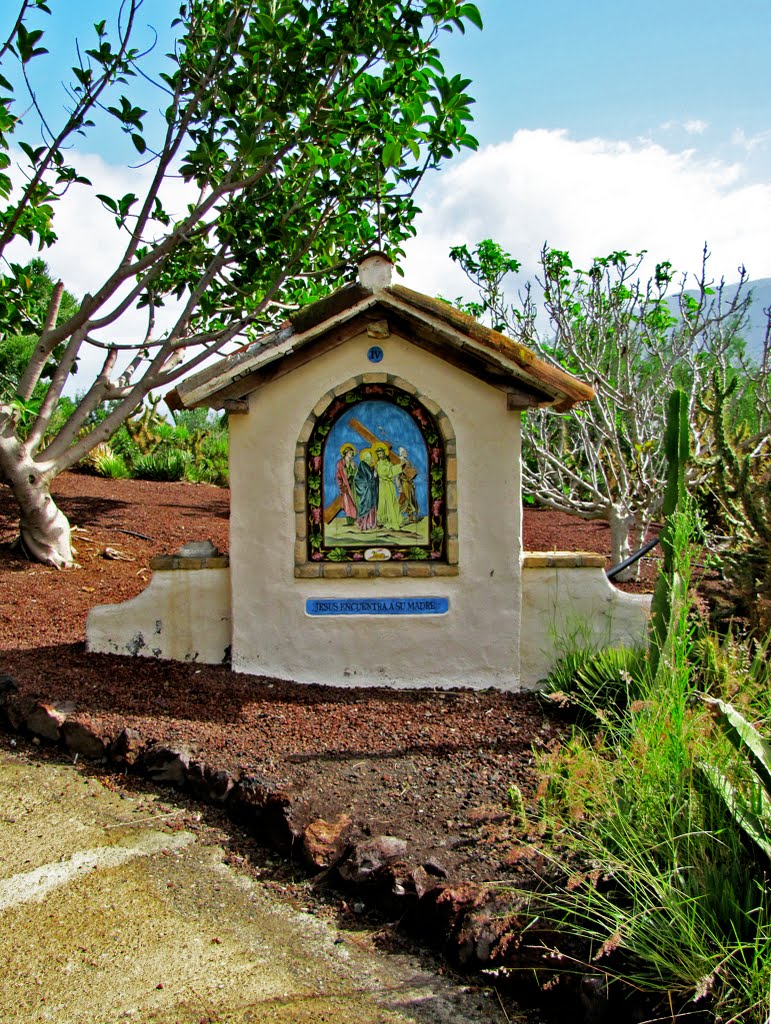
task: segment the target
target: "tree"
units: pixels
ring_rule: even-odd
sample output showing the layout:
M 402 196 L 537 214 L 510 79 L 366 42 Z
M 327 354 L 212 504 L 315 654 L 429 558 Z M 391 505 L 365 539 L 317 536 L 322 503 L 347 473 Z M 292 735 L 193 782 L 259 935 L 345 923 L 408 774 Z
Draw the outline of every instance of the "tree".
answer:
M 686 393 L 693 459 L 691 482 L 708 471 L 714 447 L 711 423 L 700 402 L 717 370 L 738 382 L 732 399 L 734 416 L 764 373 L 743 362 L 741 332 L 746 323 L 749 301 L 746 272 L 741 267 L 739 285 L 729 293 L 722 280 L 715 288 L 708 278 L 706 249 L 694 291 L 686 292 L 687 276 L 673 289 L 675 276 L 671 263 L 660 263 L 647 283 L 640 276 L 644 255 L 620 251 L 594 260 L 587 271 L 575 268 L 567 252 L 543 247 L 537 286 L 543 297 L 543 315 L 539 316 L 533 289 L 528 285 L 516 304 L 507 303 L 502 282 L 509 273 L 518 271 L 521 265 L 492 240 L 481 241 L 472 251 L 465 246 L 453 247 L 451 254 L 479 290 L 480 298 L 468 311 L 489 317 L 494 326 L 534 349 L 540 356 L 592 383 L 597 398 L 562 415 L 547 409 L 529 411 L 523 419 L 523 487 L 538 503 L 588 519 L 604 519 L 610 524 L 612 560 L 619 563 L 644 535 L 650 522 L 660 513 L 664 496 L 666 461 L 663 443 L 668 395 L 678 387 Z M 771 423 L 763 428 L 771 437 Z
M 24 371 L 32 355 L 37 339 L 33 334 L 8 335 L 0 345 L 0 400 L 8 401 L 13 399 Z M 42 259 L 35 258 L 22 268 L 22 280 L 25 290 L 26 304 L 29 310 L 30 326 L 43 320 L 50 305 L 56 284 L 52 279 L 48 268 Z M 79 303 L 71 293 L 63 291 L 61 296 L 57 324 L 61 323 L 76 313 Z M 36 386 L 32 399 L 42 401 L 47 385 L 41 379 Z
M 104 19 L 94 26 L 95 38 L 71 70 L 70 111 L 59 127 L 49 121 L 36 95 L 32 72 L 45 51 L 43 31 L 33 20 L 50 14 L 44 0 L 23 0 L 7 40 L 0 47 L 0 62 L 16 62 L 28 94 L 28 110 L 18 114 L 11 81 L 0 81 L 0 255 L 19 237 L 43 247 L 54 243 L 57 202 L 67 188 L 91 189 L 124 238 L 123 255 L 65 323 L 58 323 L 55 295 L 39 327 L 36 347 L 19 384 L 14 402 L 0 404 L 0 468 L 19 503 L 21 542 L 32 556 L 59 567 L 73 564 L 69 524 L 50 496 L 50 482 L 110 435 L 153 390 L 164 388 L 232 343 L 244 344 L 278 323 L 288 310 L 316 296 L 350 267 L 352 257 L 379 245 L 398 255 L 417 211 L 413 194 L 424 174 L 462 146 L 476 146 L 465 125 L 470 118 L 466 79 L 445 77 L 435 44 L 438 32 L 481 23 L 475 4 L 452 0 L 186 0 L 179 9 L 176 43 L 156 81 L 164 108 L 155 120 L 130 94 L 148 56 L 134 44 L 140 0 L 122 0 L 112 30 Z M 68 149 L 102 115 L 127 134 L 151 175 L 144 194 L 105 195 L 78 171 Z M 88 347 L 102 352 L 102 366 L 65 425 L 44 443 L 49 423 L 70 373 Z M 0 285 L 0 342 L 34 318 L 22 269 L 11 262 Z M 51 372 L 50 385 L 27 435 L 20 437 L 18 406 L 28 401 L 43 374 Z M 142 309 L 146 325 L 132 344 L 115 341 L 118 324 L 135 309 Z M 179 215 L 169 206 L 165 184 L 176 175 L 187 184 L 186 210 Z M 24 184 L 16 188 L 8 172 L 10 143 L 23 155 Z M 176 302 L 172 325 L 162 331 L 155 326 L 158 308 Z M 93 412 L 104 405 L 111 411 L 94 427 Z M 42 146 L 28 141 L 39 130 Z

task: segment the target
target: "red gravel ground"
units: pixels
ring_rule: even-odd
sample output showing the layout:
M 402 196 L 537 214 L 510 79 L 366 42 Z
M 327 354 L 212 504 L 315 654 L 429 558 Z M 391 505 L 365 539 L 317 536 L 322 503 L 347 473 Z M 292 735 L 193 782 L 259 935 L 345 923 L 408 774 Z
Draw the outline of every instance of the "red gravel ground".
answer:
M 11 551 L 16 512 L 8 488 L 0 484 L 0 672 L 13 676 L 26 698 L 75 701 L 78 719 L 91 723 L 103 736 L 116 736 L 124 726 L 137 729 L 143 740 L 191 749 L 199 760 L 234 773 L 257 774 L 305 796 L 320 815 L 330 820 L 343 811 L 352 817 L 355 831 L 397 835 L 407 840 L 414 851 L 438 859 L 451 877 L 475 880 L 509 876 L 517 870 L 516 839 L 507 810 L 508 787 L 517 784 L 526 795 L 533 791 L 533 751 L 558 743 L 561 726 L 533 695 L 463 689 L 405 691 L 296 685 L 233 673 L 225 668 L 86 654 L 84 647 L 85 618 L 92 605 L 122 601 L 135 595 L 148 583 L 150 556 L 177 551 L 185 541 L 208 538 L 223 551 L 228 547 L 229 491 L 206 486 L 103 479 L 67 473 L 55 481 L 54 496 L 74 526 L 79 568 L 62 572 L 31 564 Z M 608 553 L 608 527 L 552 512 L 525 510 L 523 539 L 528 550 L 593 550 Z M 632 589 L 650 589 L 656 562 L 646 559 L 642 583 Z

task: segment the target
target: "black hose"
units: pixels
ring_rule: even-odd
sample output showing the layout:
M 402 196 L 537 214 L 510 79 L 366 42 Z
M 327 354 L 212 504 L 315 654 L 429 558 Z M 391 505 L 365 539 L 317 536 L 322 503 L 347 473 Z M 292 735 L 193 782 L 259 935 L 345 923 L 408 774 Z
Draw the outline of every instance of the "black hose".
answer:
M 612 579 L 650 551 L 660 542 L 658 536 L 650 540 L 645 545 L 616 565 L 606 570 L 606 578 Z

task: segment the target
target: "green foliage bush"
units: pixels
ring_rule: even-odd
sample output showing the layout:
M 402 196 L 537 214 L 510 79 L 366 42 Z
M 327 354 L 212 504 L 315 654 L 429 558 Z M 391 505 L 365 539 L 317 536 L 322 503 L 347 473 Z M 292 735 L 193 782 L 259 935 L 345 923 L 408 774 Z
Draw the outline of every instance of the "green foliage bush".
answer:
M 598 710 L 605 719 L 610 708 L 616 713 L 622 713 L 635 701 L 640 700 L 645 686 L 644 676 L 647 669 L 646 652 L 641 648 L 620 648 L 580 649 L 568 652 L 554 667 L 545 681 L 543 693 L 556 704 L 577 709 L 582 717 L 597 718 Z
M 191 452 L 165 446 L 159 447 L 150 453 L 137 455 L 133 461 L 133 472 L 135 477 L 146 480 L 172 482 L 185 479 L 188 468 L 192 460 Z
M 771 907 L 766 893 L 771 847 L 771 814 L 765 793 L 771 793 L 771 747 L 767 741 L 771 711 L 769 642 L 751 648 L 749 640 L 716 637 L 699 623 L 687 597 L 695 522 L 686 502 L 684 511 L 671 519 L 669 572 L 683 584 L 671 602 L 665 637 L 653 630 L 650 643 L 659 644 L 657 660 L 649 661 L 638 652 L 584 651 L 564 657 L 548 685 L 583 713 L 577 731 L 562 747 L 538 756 L 540 805 L 531 823 L 545 854 L 564 870 L 563 880 L 532 897 L 533 912 L 565 935 L 565 948 L 549 951 L 557 970 L 596 974 L 609 986 L 660 995 L 659 1020 L 701 1019 L 767 1024 L 771 975 Z M 736 694 L 755 724 L 715 697 L 719 694 Z M 711 702 L 697 699 L 708 687 L 714 691 Z
M 109 442 L 109 459 L 103 445 L 97 446 L 98 458 L 87 456 L 80 465 L 82 470 L 113 476 L 131 476 L 143 479 L 175 481 L 185 479 L 192 482 L 228 486 L 229 478 L 227 420 L 208 417 L 208 410 L 190 410 L 191 415 L 177 413 L 173 425 L 161 418 L 155 405 L 150 405 L 138 416 L 121 425 Z

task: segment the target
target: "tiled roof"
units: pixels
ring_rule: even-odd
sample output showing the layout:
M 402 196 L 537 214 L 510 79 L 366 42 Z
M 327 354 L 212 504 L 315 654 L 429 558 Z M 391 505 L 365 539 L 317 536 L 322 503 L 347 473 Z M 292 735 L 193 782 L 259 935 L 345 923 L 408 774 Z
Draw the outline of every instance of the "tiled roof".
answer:
M 239 400 L 263 384 L 277 363 L 290 357 L 295 361 L 304 361 L 301 350 L 309 359 L 332 332 L 365 332 L 368 323 L 379 316 L 396 320 L 399 333 L 443 357 L 498 386 L 523 388 L 533 396 L 532 405 L 552 405 L 562 410 L 594 396 L 592 388 L 567 372 L 543 360 L 523 344 L 485 326 L 448 303 L 388 281 L 384 257 L 375 256 L 360 265 L 360 281 L 346 286 L 290 315 L 289 320 L 280 329 L 185 379 L 166 397 L 171 408 L 184 408 L 198 405 L 219 406 Z M 376 277 L 362 272 L 368 262 L 375 265 Z

